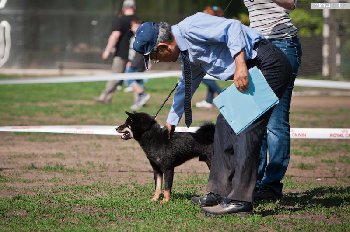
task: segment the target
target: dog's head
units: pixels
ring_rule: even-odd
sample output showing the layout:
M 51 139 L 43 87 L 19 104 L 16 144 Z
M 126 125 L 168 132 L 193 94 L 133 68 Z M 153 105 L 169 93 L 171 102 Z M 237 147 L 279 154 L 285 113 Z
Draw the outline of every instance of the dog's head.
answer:
M 128 116 L 124 124 L 121 125 L 116 128 L 117 132 L 122 134 L 121 138 L 125 140 L 127 140 L 133 138 L 137 141 L 143 133 L 150 129 L 153 125 L 157 123 L 155 120 L 155 118 L 146 113 L 139 113 L 133 112 L 135 113 L 125 112 Z

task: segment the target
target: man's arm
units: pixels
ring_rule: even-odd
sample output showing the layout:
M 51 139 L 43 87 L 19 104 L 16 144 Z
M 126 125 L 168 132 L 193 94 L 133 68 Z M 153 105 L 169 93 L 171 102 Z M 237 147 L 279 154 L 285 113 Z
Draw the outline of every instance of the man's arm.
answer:
M 181 118 L 184 111 L 184 96 L 185 90 L 184 77 L 182 77 L 176 90 L 173 101 L 172 106 L 168 115 L 168 116 L 165 127 L 168 129 L 169 134 L 169 138 L 171 137 L 170 136 L 174 131 Z M 191 65 L 192 77 L 191 90 L 192 88 L 192 94 L 195 92 L 202 80 L 206 73 L 203 71 L 201 67 L 193 65 Z
M 234 60 L 236 68 L 235 71 L 233 80 L 235 85 L 237 89 L 243 92 L 244 91 L 248 90 L 249 86 L 248 75 L 248 71 L 245 60 L 245 56 L 244 49 L 243 49 L 235 56 Z
M 109 56 L 109 55 L 118 41 L 120 37 L 121 33 L 120 31 L 113 31 L 109 37 L 107 45 L 102 55 L 102 59 L 104 59 L 104 60 L 108 58 Z
M 297 0 L 271 0 L 274 2 L 281 7 L 282 7 L 288 10 L 293 10 L 295 9 L 296 1 Z

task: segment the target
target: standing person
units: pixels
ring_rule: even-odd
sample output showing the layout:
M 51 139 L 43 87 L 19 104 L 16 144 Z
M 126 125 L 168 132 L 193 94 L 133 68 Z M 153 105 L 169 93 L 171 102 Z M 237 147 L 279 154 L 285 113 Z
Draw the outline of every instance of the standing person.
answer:
M 185 111 L 185 123 L 189 127 L 191 123 L 191 112 L 190 99 L 205 75 L 208 74 L 220 80 L 232 80 L 239 91 L 245 91 L 249 88 L 248 73 L 248 67 L 256 66 L 261 70 L 271 88 L 276 94 L 280 98 L 291 78 L 291 68 L 287 58 L 282 51 L 266 40 L 254 30 L 241 24 L 236 20 L 213 16 L 203 13 L 198 13 L 173 26 L 163 22 L 159 23 L 147 22 L 141 25 L 136 34 L 136 38 L 133 46 L 136 51 L 144 55 L 146 63 L 150 60 L 165 62 L 176 61 L 181 54 L 183 75 L 180 80 L 165 126 L 168 130 L 170 138 Z M 256 183 L 259 153 L 262 139 L 271 111 L 269 111 L 262 115 L 254 122 L 238 135 L 232 129 L 221 114 L 218 116 L 215 130 L 213 155 L 207 189 L 209 193 L 205 196 L 192 199 L 196 204 L 200 204 L 203 210 L 210 214 L 226 214 L 252 211 L 253 193 Z M 207 201 L 209 198 L 215 202 Z
M 134 98 L 134 103 L 130 108 L 130 109 L 135 111 L 139 109 L 145 105 L 150 98 L 150 94 L 146 93 L 145 89 L 144 88 L 144 83 L 143 79 L 138 79 L 136 80 L 129 80 L 128 79 L 127 84 L 131 87 L 135 97 Z M 142 72 L 145 70 L 144 60 L 142 55 L 141 54 L 134 51 L 132 46 L 135 39 L 135 35 L 131 39 L 130 43 L 129 58 L 126 69 L 125 73 Z M 131 31 L 136 34 L 136 31 L 140 25 L 142 20 L 136 19 L 131 22 Z
M 128 61 L 128 56 L 130 39 L 133 34 L 130 30 L 131 28 L 131 21 L 136 19 L 135 13 L 136 7 L 134 0 L 124 0 L 122 8 L 122 15 L 117 18 L 113 25 L 112 32 L 109 37 L 108 42 L 104 51 L 102 54 L 102 59 L 107 60 L 111 52 L 115 49 L 112 67 L 112 71 L 116 73 L 122 73 L 125 71 L 126 65 Z M 114 93 L 118 85 L 121 85 L 122 81 L 115 80 L 111 80 L 106 83 L 105 88 L 99 96 L 95 100 L 100 103 L 110 103 L 112 99 Z
M 195 106 L 199 108 L 212 108 L 213 106 L 213 102 L 214 96 L 215 94 L 219 95 L 222 91 L 222 89 L 217 85 L 216 81 L 208 79 L 203 79 L 202 82 L 204 84 L 207 86 L 207 90 L 206 99 L 198 102 L 196 102 Z
M 279 103 L 273 111 L 267 127 L 267 131 L 264 136 L 260 156 L 260 163 L 258 171 L 258 179 L 255 194 L 255 200 L 274 199 L 282 197 L 283 184 L 281 181 L 285 174 L 290 160 L 290 128 L 289 119 L 291 98 L 295 80 L 301 61 L 302 49 L 297 34 L 297 29 L 293 24 L 289 16 L 289 11 L 295 9 L 296 0 L 243 0 L 249 12 L 250 26 L 262 33 L 262 35 L 283 51 L 286 55 L 292 67 L 292 71 L 293 75 L 291 80 Z M 269 155 L 267 161 L 267 150 Z
M 210 108 L 214 105 L 213 104 L 214 95 L 217 94 L 217 95 L 221 93 L 222 89 L 217 85 L 216 81 L 208 79 L 203 79 L 202 83 L 206 85 L 207 86 L 207 90 L 206 99 L 196 103 L 195 106 L 199 108 Z M 212 6 L 206 6 L 203 12 L 214 16 L 217 16 L 221 17 L 222 16 L 224 12 L 223 11 L 220 7 L 216 6 L 210 7 Z

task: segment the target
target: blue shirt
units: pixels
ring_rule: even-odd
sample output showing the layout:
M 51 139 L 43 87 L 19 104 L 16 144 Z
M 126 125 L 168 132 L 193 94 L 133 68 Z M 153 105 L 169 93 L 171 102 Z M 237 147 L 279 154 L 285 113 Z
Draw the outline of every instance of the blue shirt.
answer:
M 192 76 L 192 94 L 196 91 L 204 76 L 208 74 L 220 80 L 228 80 L 233 78 L 235 69 L 234 57 L 244 48 L 246 60 L 256 58 L 256 52 L 253 48 L 255 43 L 265 38 L 255 30 L 244 25 L 242 25 L 240 21 L 213 16 L 203 13 L 196 13 L 195 15 L 188 17 L 176 25 L 172 26 L 171 30 L 178 46 L 181 51 L 188 50 L 189 56 L 191 62 Z M 178 124 L 184 111 L 184 92 L 185 88 L 184 79 L 182 75 L 179 85 L 175 94 L 172 106 L 167 119 L 167 123 L 174 125 Z

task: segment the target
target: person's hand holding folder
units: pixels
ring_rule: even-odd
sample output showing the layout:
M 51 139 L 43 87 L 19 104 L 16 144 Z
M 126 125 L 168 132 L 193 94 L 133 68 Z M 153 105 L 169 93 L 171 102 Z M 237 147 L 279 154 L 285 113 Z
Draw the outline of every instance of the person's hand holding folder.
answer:
M 236 54 L 235 60 L 234 58 L 236 68 L 235 71 L 233 80 L 236 87 L 239 91 L 244 92 L 248 90 L 249 88 L 248 71 L 245 60 L 244 52 L 243 48 L 237 56 Z
M 232 85 L 227 88 L 219 95 L 214 99 L 214 103 L 217 107 L 228 123 L 232 128 L 236 134 L 240 133 L 259 117 L 279 102 L 278 98 L 270 87 L 265 78 L 261 72 L 257 67 L 249 69 L 249 87 L 246 92 L 240 92 L 236 86 Z

